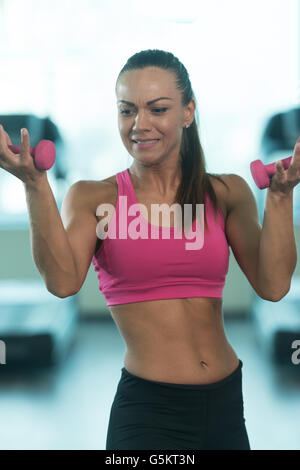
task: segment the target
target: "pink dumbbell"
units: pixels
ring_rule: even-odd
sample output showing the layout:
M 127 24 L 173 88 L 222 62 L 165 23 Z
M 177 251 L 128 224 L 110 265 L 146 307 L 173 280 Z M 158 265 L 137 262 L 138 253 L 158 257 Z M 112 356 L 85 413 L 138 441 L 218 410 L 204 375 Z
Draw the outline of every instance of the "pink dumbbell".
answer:
M 263 189 L 270 186 L 272 176 L 276 173 L 276 162 L 266 165 L 264 165 L 260 160 L 256 160 L 250 163 L 250 169 L 254 180 L 259 189 Z M 292 156 L 286 158 L 281 160 L 285 170 L 289 167 L 292 157 Z
M 30 153 L 34 160 L 35 165 L 38 169 L 42 170 L 46 170 L 50 169 L 53 165 L 55 161 L 56 155 L 56 151 L 55 146 L 53 142 L 49 140 L 41 140 L 36 147 L 30 147 Z M 21 147 L 19 146 L 8 145 L 8 148 L 14 153 L 19 154 L 21 151 Z

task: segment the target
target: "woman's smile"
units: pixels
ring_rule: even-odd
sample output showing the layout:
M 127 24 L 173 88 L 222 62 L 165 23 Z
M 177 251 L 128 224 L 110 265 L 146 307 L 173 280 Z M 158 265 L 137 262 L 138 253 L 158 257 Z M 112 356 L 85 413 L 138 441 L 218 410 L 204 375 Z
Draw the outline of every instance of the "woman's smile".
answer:
M 158 145 L 159 140 L 157 138 L 156 140 L 152 140 L 140 142 L 133 141 L 133 148 L 136 149 L 148 149 L 153 148 L 157 143 Z

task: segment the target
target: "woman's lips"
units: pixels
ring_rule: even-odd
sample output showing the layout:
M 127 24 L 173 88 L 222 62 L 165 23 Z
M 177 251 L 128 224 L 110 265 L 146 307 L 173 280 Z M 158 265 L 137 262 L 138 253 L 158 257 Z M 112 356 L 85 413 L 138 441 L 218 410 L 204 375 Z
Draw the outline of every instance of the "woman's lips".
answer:
M 133 141 L 133 146 L 139 149 L 146 149 L 151 148 L 160 141 L 157 139 L 153 140 L 151 140 L 139 143 L 140 142 Z

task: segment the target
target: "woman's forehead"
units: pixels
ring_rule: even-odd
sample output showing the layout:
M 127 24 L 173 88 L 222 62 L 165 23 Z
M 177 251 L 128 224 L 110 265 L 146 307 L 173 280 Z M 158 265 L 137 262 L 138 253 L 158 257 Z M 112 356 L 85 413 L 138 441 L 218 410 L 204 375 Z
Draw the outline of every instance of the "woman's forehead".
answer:
M 117 85 L 116 92 L 119 99 L 128 100 L 135 98 L 138 99 L 142 99 L 146 101 L 150 101 L 158 98 L 159 97 L 167 97 L 173 100 L 178 100 L 179 91 L 176 88 L 175 83 L 170 73 L 165 73 L 168 71 L 157 69 L 151 69 L 147 68 L 147 69 L 128 71 L 123 73 L 120 77 Z

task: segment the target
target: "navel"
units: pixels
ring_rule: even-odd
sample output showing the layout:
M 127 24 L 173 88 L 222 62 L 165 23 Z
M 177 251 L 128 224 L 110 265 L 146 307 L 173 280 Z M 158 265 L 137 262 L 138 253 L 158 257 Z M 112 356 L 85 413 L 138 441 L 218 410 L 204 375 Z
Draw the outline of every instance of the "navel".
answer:
M 206 367 L 209 365 L 204 361 L 200 361 L 201 366 Z

